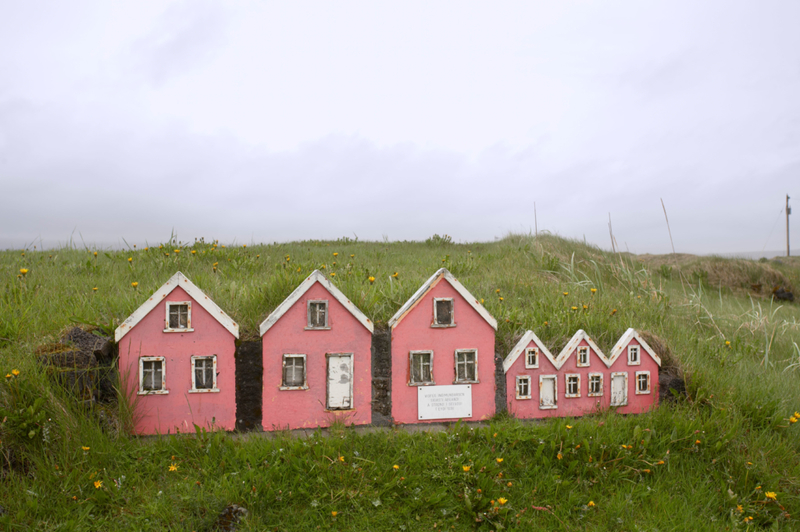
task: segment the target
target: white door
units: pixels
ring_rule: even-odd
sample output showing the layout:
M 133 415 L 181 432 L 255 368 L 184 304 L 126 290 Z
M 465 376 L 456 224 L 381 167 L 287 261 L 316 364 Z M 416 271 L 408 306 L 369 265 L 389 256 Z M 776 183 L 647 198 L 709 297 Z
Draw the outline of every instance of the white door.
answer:
M 611 406 L 623 406 L 627 405 L 627 373 L 621 372 L 619 373 L 612 373 L 611 378 Z
M 327 371 L 327 409 L 352 409 L 352 393 L 353 367 L 352 354 L 329 354 L 327 357 L 328 366 Z
M 557 408 L 557 387 L 556 382 L 557 376 L 546 376 L 540 375 L 539 385 L 540 395 L 540 409 L 553 409 Z

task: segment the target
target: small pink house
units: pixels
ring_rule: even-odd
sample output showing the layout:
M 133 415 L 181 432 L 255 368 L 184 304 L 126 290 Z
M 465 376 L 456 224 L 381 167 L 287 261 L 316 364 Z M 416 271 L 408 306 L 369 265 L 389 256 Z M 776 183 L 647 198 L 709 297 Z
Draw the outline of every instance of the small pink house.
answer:
M 373 324 L 354 304 L 319 271 L 314 271 L 267 318 L 260 326 L 263 348 L 263 394 L 262 425 L 265 430 L 326 427 L 337 421 L 355 425 L 369 424 L 372 420 L 371 348 Z
M 604 399 L 608 394 L 605 374 L 608 368 L 608 360 L 595 343 L 584 330 L 578 330 L 559 354 L 556 360 L 559 368 L 559 403 L 560 416 L 571 416 L 575 417 L 598 411 L 605 406 Z
M 497 322 L 467 289 L 446 269 L 442 268 L 426 281 L 389 321 L 392 332 L 392 416 L 395 423 L 416 423 L 437 421 L 470 420 L 485 420 L 495 414 L 494 346 Z
M 660 358 L 641 337 L 636 330 L 629 328 L 616 344 L 612 350 L 607 363 L 610 385 L 608 405 L 615 408 L 617 412 L 626 414 L 646 412 L 657 405 L 658 393 L 658 374 L 661 363 Z
M 194 425 L 210 429 L 234 430 L 236 414 L 235 391 L 235 342 L 239 333 L 238 325 L 181 272 L 177 272 L 115 330 L 115 339 L 119 348 L 119 367 L 122 386 L 134 409 L 135 432 L 139 434 L 154 434 L 175 431 L 187 432 L 194 431 Z

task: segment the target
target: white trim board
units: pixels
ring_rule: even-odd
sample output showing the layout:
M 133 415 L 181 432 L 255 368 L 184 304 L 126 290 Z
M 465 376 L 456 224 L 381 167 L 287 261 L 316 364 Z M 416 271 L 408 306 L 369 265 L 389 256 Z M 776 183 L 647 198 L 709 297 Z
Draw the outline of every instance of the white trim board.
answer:
M 635 329 L 629 327 L 612 349 L 611 355 L 607 364 L 610 368 L 626 349 L 632 339 L 636 339 L 645 352 L 661 367 L 661 359 L 643 339 Z
M 497 322 L 472 294 L 445 268 L 441 268 L 428 279 L 417 291 L 397 312 L 389 321 L 388 324 L 392 329 L 423 299 L 425 295 L 437 285 L 440 280 L 445 279 L 467 302 L 496 332 L 497 328 Z
M 130 315 L 115 331 L 115 342 L 118 342 L 170 294 L 173 290 L 179 286 L 199 305 L 204 309 L 238 340 L 239 336 L 239 325 L 184 275 L 179 270 L 143 304 Z
M 556 367 L 560 370 L 569 358 L 573 352 L 576 352 L 578 347 L 582 340 L 585 340 L 601 361 L 608 367 L 610 367 L 610 363 L 608 359 L 595 343 L 584 330 L 581 329 L 576 332 L 564 348 L 560 352 L 556 359 L 557 364 Z M 591 363 L 586 367 L 591 367 Z
M 318 270 L 315 270 L 261 323 L 259 330 L 262 337 L 314 284 L 318 282 L 340 303 L 371 333 L 374 329 L 373 322 L 362 312 L 328 279 Z
M 537 337 L 533 331 L 528 330 L 522 337 L 509 354 L 504 360 L 503 365 L 506 374 L 519 357 L 524 352 L 532 340 L 539 349 L 539 356 L 544 355 L 553 365 L 556 369 L 560 369 L 557 365 L 556 360 L 541 340 Z

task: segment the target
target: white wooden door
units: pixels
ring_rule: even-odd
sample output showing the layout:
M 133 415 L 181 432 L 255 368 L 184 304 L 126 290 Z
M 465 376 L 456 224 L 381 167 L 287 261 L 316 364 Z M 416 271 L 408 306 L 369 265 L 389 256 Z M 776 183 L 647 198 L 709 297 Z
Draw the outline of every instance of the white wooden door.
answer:
M 327 357 L 328 368 L 327 369 L 327 409 L 352 409 L 352 397 L 353 365 L 352 354 L 329 354 Z
M 622 406 L 627 405 L 627 373 L 621 372 L 619 373 L 612 373 L 611 378 L 611 406 Z
M 540 401 L 540 409 L 553 409 L 557 408 L 557 381 L 556 383 L 557 376 L 546 376 L 540 375 L 539 383 Z

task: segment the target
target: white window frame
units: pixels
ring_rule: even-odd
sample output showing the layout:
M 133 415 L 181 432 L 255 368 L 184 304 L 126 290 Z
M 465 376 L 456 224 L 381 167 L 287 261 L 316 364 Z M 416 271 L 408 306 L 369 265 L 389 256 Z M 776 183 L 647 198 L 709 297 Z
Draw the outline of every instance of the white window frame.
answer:
M 604 378 L 604 373 L 588 373 L 588 380 L 587 397 L 599 397 L 603 396 Z M 594 377 L 598 377 L 599 379 L 600 387 L 599 392 L 592 392 L 591 384 Z
M 166 306 L 165 327 L 163 332 L 168 333 L 178 333 L 193 332 L 191 315 L 192 307 L 192 301 L 167 301 Z M 177 306 L 180 305 L 187 305 L 187 328 L 170 328 L 170 310 L 172 306 Z
M 413 350 L 409 351 L 408 374 L 408 386 L 428 386 L 435 385 L 434 366 L 434 352 L 431 350 Z M 431 382 L 420 381 L 420 382 L 413 381 L 413 360 L 415 354 L 430 354 L 430 366 Z
M 454 367 L 455 371 L 454 380 L 454 384 L 466 384 L 479 383 L 478 362 L 478 351 L 476 347 L 472 349 L 459 349 L 455 350 L 454 359 Z M 474 359 L 475 379 L 473 380 L 466 379 L 460 380 L 458 378 L 458 355 L 461 353 L 466 353 L 469 352 L 474 352 Z
M 637 345 L 630 345 L 627 350 L 628 352 L 628 366 L 636 366 L 641 365 L 641 347 Z M 632 360 L 632 354 L 636 352 L 636 361 Z
M 326 410 L 331 411 L 340 411 L 355 410 L 355 398 L 353 392 L 353 382 L 355 378 L 355 361 L 353 353 L 326 353 Z M 330 407 L 330 361 L 331 357 L 335 357 L 342 358 L 346 357 L 350 359 L 350 369 L 349 394 L 350 404 L 346 407 Z
M 456 326 L 454 314 L 455 307 L 454 302 L 454 298 L 433 298 L 433 322 L 431 327 L 438 328 L 443 328 L 454 327 Z M 449 324 L 439 324 L 438 321 L 437 307 L 437 303 L 442 301 L 446 301 L 450 302 L 451 306 L 451 310 L 450 317 L 451 320 Z
M 591 365 L 590 358 L 590 346 L 578 346 L 576 354 L 577 362 L 577 367 L 588 367 Z M 586 357 L 585 363 L 581 361 L 581 353 L 585 353 Z
M 557 409 L 558 394 L 557 387 L 558 380 L 557 375 L 539 375 L 539 408 L 543 410 L 548 409 Z M 542 402 L 542 393 L 541 393 L 543 382 L 546 380 L 553 380 L 553 405 L 544 405 Z
M 577 398 L 581 397 L 581 374 L 565 374 L 565 398 Z M 570 385 L 569 385 L 571 377 L 577 379 L 576 393 L 569 393 Z
M 611 398 L 610 402 L 610 406 L 627 406 L 628 402 L 628 372 L 611 372 L 610 393 Z M 620 403 L 614 403 L 613 386 L 613 379 L 618 376 L 622 376 L 623 378 L 624 402 Z
M 328 300 L 307 300 L 307 318 L 305 330 L 330 330 L 330 312 L 329 314 L 330 306 Z M 324 304 L 325 308 L 325 321 L 324 326 L 312 326 L 311 314 L 312 312 L 312 304 Z
M 193 356 L 191 358 L 191 373 L 192 387 L 189 391 L 189 393 L 216 393 L 220 392 L 217 386 L 217 355 L 203 356 Z M 208 360 L 209 358 L 213 361 L 212 366 L 213 370 L 212 381 L 212 388 L 196 388 L 196 362 L 199 360 Z
M 139 357 L 139 384 L 138 395 L 155 395 L 168 394 L 169 392 L 166 388 L 166 361 L 165 357 L 159 356 L 153 357 Z M 144 362 L 161 362 L 162 366 L 162 371 L 161 390 L 143 390 L 144 374 Z
M 516 375 L 516 400 L 528 400 L 532 398 L 531 389 L 531 380 L 530 375 Z M 527 384 L 528 395 L 520 395 L 520 385 L 524 380 Z
M 636 384 L 635 389 L 635 395 L 640 395 L 651 394 L 651 380 L 649 371 L 636 371 L 635 374 L 635 379 Z M 647 385 L 647 389 L 643 391 L 640 390 L 639 383 L 639 376 L 646 376 Z
M 525 349 L 525 369 L 535 369 L 539 367 L 539 347 L 530 347 Z M 529 357 L 532 353 L 535 359 L 535 363 L 530 365 L 529 361 Z
M 288 353 L 282 355 L 281 375 L 280 373 L 281 378 L 279 390 L 308 390 L 308 381 L 307 383 L 308 373 L 307 358 L 306 354 Z M 284 376 L 285 364 L 287 359 L 300 358 L 303 360 L 303 385 L 299 386 L 290 386 L 284 384 Z

